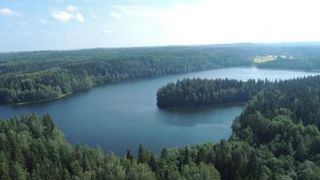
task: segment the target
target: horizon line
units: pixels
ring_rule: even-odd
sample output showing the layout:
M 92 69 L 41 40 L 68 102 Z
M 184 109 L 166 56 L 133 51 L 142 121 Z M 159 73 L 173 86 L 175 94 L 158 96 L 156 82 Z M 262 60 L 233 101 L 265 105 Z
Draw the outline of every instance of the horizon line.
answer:
M 0 49 L 0 54 L 21 53 L 36 52 L 40 52 L 61 51 L 79 51 L 84 50 L 105 49 L 125 49 L 152 48 L 173 47 L 191 47 L 212 46 L 232 46 L 232 45 L 236 46 L 255 45 L 295 45 L 293 44 L 300 45 L 306 45 L 304 46 L 320 44 L 320 41 L 284 41 L 282 42 L 243 42 L 223 43 L 202 44 L 186 44 L 158 45 L 154 45 L 134 46 L 123 46 L 97 47 L 92 47 L 76 48 L 56 49 L 41 49 L 27 50 L 7 51 L 1 51 Z

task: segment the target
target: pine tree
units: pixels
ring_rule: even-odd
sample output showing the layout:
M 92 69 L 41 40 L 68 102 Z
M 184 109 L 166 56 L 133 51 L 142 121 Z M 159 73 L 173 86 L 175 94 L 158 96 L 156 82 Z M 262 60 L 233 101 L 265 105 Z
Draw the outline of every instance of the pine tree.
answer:
M 144 160 L 145 152 L 145 151 L 142 145 L 142 144 L 139 145 L 138 154 L 138 162 L 140 163 L 144 163 L 144 162 L 145 158 Z

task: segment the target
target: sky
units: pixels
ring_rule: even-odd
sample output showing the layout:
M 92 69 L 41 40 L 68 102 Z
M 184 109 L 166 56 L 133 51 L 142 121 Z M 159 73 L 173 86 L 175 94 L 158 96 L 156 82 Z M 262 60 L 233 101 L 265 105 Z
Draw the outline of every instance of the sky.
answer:
M 181 45 L 215 44 L 248 42 L 257 43 L 296 42 L 320 41 L 320 13 L 318 0 L 0 0 L 0 51 L 4 52 L 11 51 L 21 51 L 63 49 L 77 49 L 103 47 L 123 47 L 146 46 Z

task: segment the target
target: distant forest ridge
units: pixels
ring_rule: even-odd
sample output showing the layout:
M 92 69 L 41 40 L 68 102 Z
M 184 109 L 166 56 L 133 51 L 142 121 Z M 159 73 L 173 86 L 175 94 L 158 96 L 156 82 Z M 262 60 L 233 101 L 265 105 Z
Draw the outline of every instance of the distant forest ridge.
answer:
M 125 80 L 147 77 L 152 77 L 173 74 L 178 74 L 217 68 L 248 66 L 254 66 L 262 68 L 292 69 L 310 71 L 317 71 L 320 67 L 320 45 L 282 45 L 278 44 L 274 45 L 262 44 L 231 44 L 227 45 L 185 46 L 149 47 L 133 48 L 90 49 L 66 51 L 43 51 L 8 53 L 0 53 L 0 104 L 5 104 L 33 102 L 58 98 L 94 87 L 94 86 L 104 84 Z

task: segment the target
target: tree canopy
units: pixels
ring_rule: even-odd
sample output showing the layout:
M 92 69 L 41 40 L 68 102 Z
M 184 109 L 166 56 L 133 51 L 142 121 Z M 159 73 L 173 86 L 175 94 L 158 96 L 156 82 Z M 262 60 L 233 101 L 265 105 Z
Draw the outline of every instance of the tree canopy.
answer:
M 8 120 L 0 121 L 0 179 L 200 179 L 221 179 L 225 180 L 242 179 L 284 179 L 311 180 L 319 178 L 320 162 L 320 137 L 319 124 L 320 103 L 319 99 L 320 93 L 320 76 L 302 78 L 271 83 L 250 98 L 245 109 L 235 121 L 232 127 L 233 131 L 232 136 L 228 139 L 215 144 L 209 143 L 176 148 L 164 148 L 159 155 L 152 153 L 140 145 L 136 154 L 128 151 L 126 156 L 120 157 L 110 154 L 106 154 L 99 148 L 92 148 L 82 145 L 70 145 L 65 139 L 62 133 L 57 128 L 48 114 L 41 117 L 34 114 L 28 114 Z
M 320 68 L 319 51 L 320 46 L 292 46 L 260 45 L 241 44 L 237 45 L 179 46 L 139 48 L 121 48 L 99 49 L 91 49 L 67 51 L 41 51 L 9 53 L 0 53 L 0 104 L 22 103 L 33 102 L 58 98 L 81 91 L 86 90 L 98 85 L 124 80 L 147 77 L 152 77 L 171 74 L 177 74 L 223 67 L 256 66 L 260 68 L 277 68 L 284 69 L 317 70 Z M 258 56 L 271 56 L 279 57 L 274 61 L 268 61 L 261 63 L 255 63 L 254 58 Z M 286 59 L 281 57 L 295 57 L 292 59 Z

